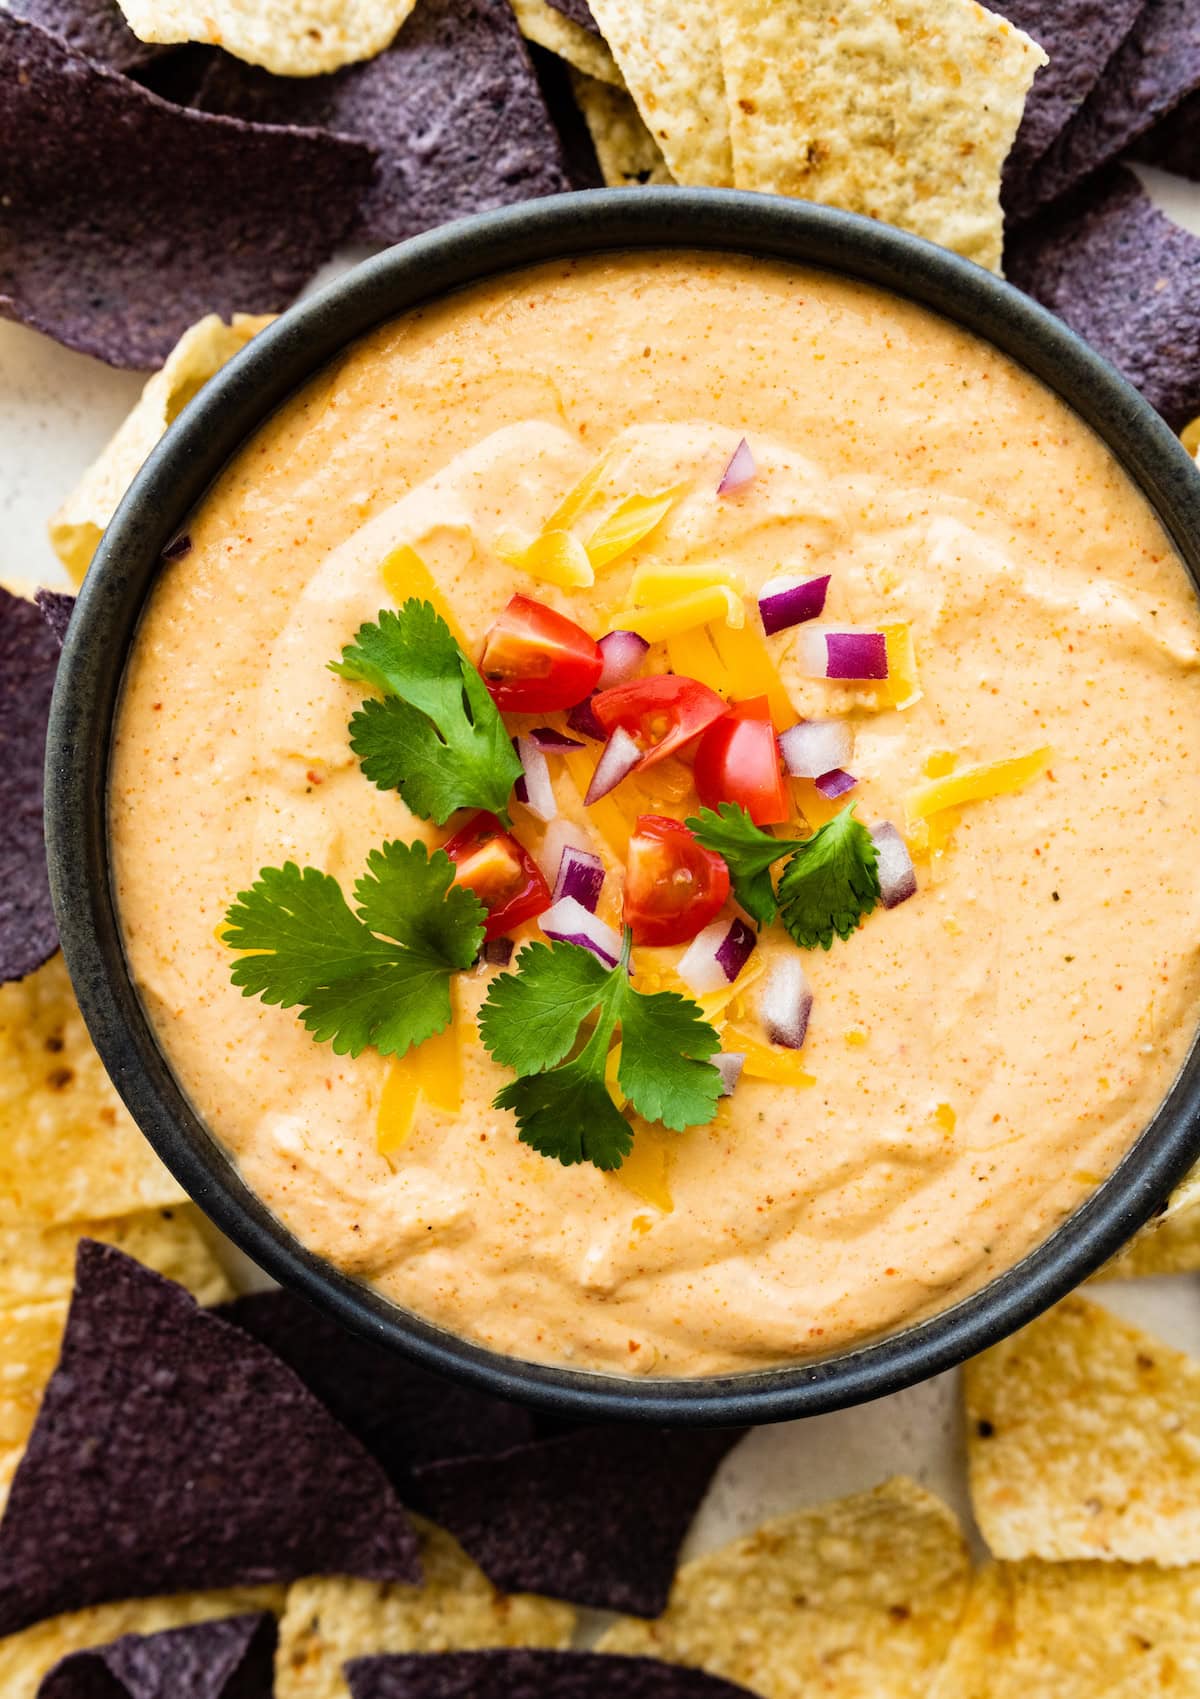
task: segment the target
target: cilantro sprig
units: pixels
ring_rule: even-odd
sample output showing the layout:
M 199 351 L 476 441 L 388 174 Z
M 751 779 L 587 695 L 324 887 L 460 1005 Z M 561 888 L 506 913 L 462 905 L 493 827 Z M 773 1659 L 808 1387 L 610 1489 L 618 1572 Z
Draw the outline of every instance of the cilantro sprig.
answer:
M 880 897 L 876 847 L 867 829 L 854 816 L 855 805 L 846 808 L 806 839 L 777 839 L 754 824 L 745 809 L 723 802 L 718 812 L 706 808 L 685 823 L 703 846 L 721 855 L 727 864 L 736 899 L 754 919 L 764 926 L 778 917 L 794 941 L 802 948 L 831 948 L 834 934 L 845 940 L 876 907 Z M 770 868 L 785 856 L 789 858 L 779 877 L 777 889 L 772 885 Z
M 397 611 L 381 610 L 376 622 L 364 624 L 330 669 L 351 682 L 364 684 L 382 694 L 366 700 L 350 721 L 350 742 L 366 777 L 380 789 L 397 790 L 413 813 L 442 825 L 454 811 L 465 808 L 490 811 L 508 825 L 508 798 L 523 770 L 501 718 L 476 668 L 455 640 L 448 626 L 430 604 L 412 598 Z
M 232 969 L 233 984 L 271 1005 L 300 1008 L 302 1022 L 317 1042 L 331 1042 L 335 1053 L 356 1057 L 370 1045 L 386 1056 L 399 1055 L 444 1029 L 451 1022 L 450 979 L 453 972 L 470 966 L 483 940 L 486 910 L 473 891 L 453 884 L 454 866 L 444 852 L 396 841 L 370 853 L 366 873 L 355 883 L 353 911 L 335 878 L 317 869 L 289 862 L 280 868 L 265 868 L 250 890 L 241 892 L 227 914 L 223 942 L 240 954 Z
M 519 955 L 516 969 L 495 979 L 479 1015 L 480 1036 L 495 1061 L 519 1075 L 495 1097 L 493 1106 L 515 1112 L 521 1140 L 543 1155 L 570 1166 L 587 1160 L 602 1170 L 616 1170 L 632 1148 L 633 1130 L 609 1094 L 606 1081 L 607 1058 L 619 1026 L 621 1046 L 617 1077 L 621 1092 L 639 1115 L 678 1131 L 713 1120 L 721 1087 L 719 1071 L 706 1059 L 720 1050 L 720 1040 L 695 1003 L 674 993 L 639 994 L 628 982 L 630 938 L 627 932 L 621 961 L 610 971 L 584 948 L 567 943 L 529 944 Z M 577 1050 L 586 1020 L 595 1015 L 595 1025 Z

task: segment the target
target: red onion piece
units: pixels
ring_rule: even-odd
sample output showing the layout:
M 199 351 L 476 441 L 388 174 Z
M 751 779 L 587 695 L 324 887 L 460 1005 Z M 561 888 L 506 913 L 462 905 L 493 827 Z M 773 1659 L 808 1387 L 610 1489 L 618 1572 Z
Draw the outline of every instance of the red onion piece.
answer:
M 713 1055 L 710 1059 L 721 1075 L 722 1086 L 719 1096 L 724 1097 L 732 1095 L 740 1079 L 746 1059 L 744 1053 L 732 1053 L 720 1052 Z
M 562 897 L 541 916 L 539 922 L 542 931 L 548 938 L 576 945 L 590 951 L 607 967 L 615 967 L 620 958 L 622 943 L 617 933 L 571 897 Z
M 831 574 L 805 581 L 795 577 L 785 577 L 769 581 L 759 593 L 758 606 L 765 633 L 771 635 L 820 616 L 824 610 Z
M 815 779 L 845 765 L 853 756 L 854 743 L 853 732 L 849 722 L 832 720 L 801 721 L 783 732 L 778 740 L 785 767 L 792 776 Z
M 840 768 L 836 768 L 814 779 L 815 787 L 826 800 L 835 800 L 855 787 L 857 780 L 852 774 Z
M 567 725 L 573 730 L 588 738 L 603 742 L 607 734 L 595 715 L 591 696 L 572 707 L 567 716 Z
M 882 822 L 871 828 L 870 835 L 877 851 L 877 870 L 883 907 L 891 909 L 913 896 L 918 889 L 914 866 L 906 844 L 895 826 L 889 822 Z
M 524 776 L 514 785 L 514 794 L 519 802 L 523 803 L 537 819 L 547 823 L 556 817 L 558 810 L 546 757 L 529 737 L 519 737 L 514 740 L 514 746 L 524 768 Z
M 600 639 L 597 646 L 603 657 L 603 667 L 597 683 L 597 690 L 606 690 L 629 681 L 637 674 L 650 647 L 649 643 L 635 632 L 618 630 L 609 633 Z
M 599 857 L 568 844 L 562 852 L 552 896 L 556 902 L 563 897 L 572 897 L 591 913 L 595 913 L 605 880 L 604 864 Z
M 539 848 L 534 852 L 536 860 L 549 886 L 553 889 L 564 851 L 568 846 L 586 853 L 592 853 L 594 849 L 593 840 L 585 827 L 560 815 L 548 825 Z
M 753 481 L 757 475 L 757 465 L 746 438 L 742 438 L 737 446 L 726 467 L 718 486 L 717 493 L 721 496 L 737 492 Z
M 564 752 L 585 747 L 581 741 L 571 738 L 551 727 L 546 726 L 535 728 L 528 733 L 529 740 L 545 753 Z
M 803 633 L 799 650 L 802 666 L 811 676 L 847 680 L 882 680 L 889 677 L 885 634 L 879 632 L 821 631 Z
M 752 928 L 736 916 L 732 922 L 719 920 L 703 930 L 696 936 L 679 962 L 676 971 L 696 996 L 701 996 L 734 982 L 744 967 L 756 944 L 756 935 Z
M 604 797 L 620 783 L 640 760 L 642 752 L 632 736 L 619 726 L 612 733 L 599 760 L 584 800 L 588 806 Z
M 804 1043 L 813 1000 L 812 992 L 799 955 L 791 952 L 780 959 L 770 973 L 763 988 L 758 1007 L 760 1017 L 773 1043 L 791 1049 L 801 1049 Z
M 480 956 L 485 964 L 504 968 L 510 962 L 514 946 L 511 938 L 501 937 L 484 942 Z

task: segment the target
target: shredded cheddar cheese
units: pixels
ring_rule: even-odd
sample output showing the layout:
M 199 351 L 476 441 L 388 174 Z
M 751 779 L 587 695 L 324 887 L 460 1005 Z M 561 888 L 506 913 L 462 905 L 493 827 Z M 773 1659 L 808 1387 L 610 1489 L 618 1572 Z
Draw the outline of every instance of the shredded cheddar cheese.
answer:
M 969 803 L 1016 792 L 1046 771 L 1054 754 L 1049 746 L 1044 746 L 1025 755 L 967 768 L 934 780 L 909 792 L 905 800 L 907 821 L 911 826 L 945 810 L 957 808 Z
M 589 537 L 586 547 L 587 558 L 597 572 L 629 552 L 648 537 L 658 526 L 689 487 L 683 484 L 651 495 L 633 494 L 625 498 Z
M 564 589 L 587 588 L 594 584 L 594 572 L 583 544 L 571 532 L 555 528 L 529 540 L 513 532 L 503 532 L 495 539 L 495 552 L 505 563 L 538 579 Z
M 742 599 L 725 585 L 714 585 L 704 589 L 695 590 L 676 599 L 652 608 L 626 608 L 613 616 L 614 629 L 633 630 L 650 642 L 664 641 L 695 628 L 720 622 L 731 628 L 739 628 L 745 624 L 745 607 Z

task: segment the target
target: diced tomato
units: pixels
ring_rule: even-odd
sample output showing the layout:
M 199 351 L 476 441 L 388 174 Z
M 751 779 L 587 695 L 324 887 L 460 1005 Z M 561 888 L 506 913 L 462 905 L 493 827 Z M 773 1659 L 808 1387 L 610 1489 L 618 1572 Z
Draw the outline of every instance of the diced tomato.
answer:
M 608 735 L 620 727 L 630 734 L 644 751 L 635 771 L 640 771 L 677 752 L 729 711 L 723 698 L 707 686 L 691 678 L 673 674 L 649 676 L 599 693 L 592 698 L 592 710 Z
M 488 940 L 502 936 L 517 925 L 546 911 L 552 904 L 551 892 L 538 866 L 524 846 L 502 827 L 498 819 L 489 812 L 478 812 L 442 847 L 456 866 L 455 883 L 472 889 L 489 910 L 485 936 Z
M 705 732 L 697 748 L 694 763 L 695 784 L 702 804 L 715 811 L 723 801 L 743 807 L 757 826 L 765 826 L 786 821 L 791 811 L 768 701 L 765 696 L 730 704 L 728 713 Z
M 714 919 L 729 896 L 730 882 L 727 867 L 720 856 L 702 847 L 685 825 L 667 817 L 647 814 L 637 818 L 628 849 L 624 898 L 624 921 L 631 929 L 635 945 L 666 946 L 686 943 Z
M 497 707 L 504 711 L 541 713 L 575 706 L 595 689 L 604 661 L 597 644 L 578 624 L 531 598 L 516 594 L 485 637 L 479 670 Z

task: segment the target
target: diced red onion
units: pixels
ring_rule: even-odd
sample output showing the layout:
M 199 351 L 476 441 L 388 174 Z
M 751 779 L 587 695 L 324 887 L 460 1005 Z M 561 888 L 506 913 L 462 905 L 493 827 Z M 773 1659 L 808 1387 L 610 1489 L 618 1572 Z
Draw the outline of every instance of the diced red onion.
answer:
M 572 708 L 567 717 L 567 725 L 574 731 L 579 732 L 582 736 L 599 741 L 604 741 L 606 733 L 596 716 L 592 705 L 593 699 L 589 696 Z
M 895 826 L 889 822 L 882 822 L 871 828 L 870 835 L 877 851 L 877 871 L 880 885 L 881 899 L 885 908 L 893 908 L 917 893 L 917 883 L 914 866 L 906 844 Z
M 840 768 L 836 768 L 831 771 L 816 778 L 815 787 L 826 800 L 835 800 L 855 787 L 857 780 L 852 774 Z
M 544 934 L 551 939 L 576 945 L 589 950 L 607 967 L 615 967 L 620 958 L 622 943 L 617 933 L 571 897 L 563 897 L 541 916 L 539 923 Z
M 734 982 L 744 967 L 755 946 L 756 936 L 752 928 L 736 916 L 732 922 L 719 920 L 703 930 L 696 936 L 679 962 L 676 971 L 696 996 L 701 996 Z
M 543 751 L 551 753 L 568 751 L 585 747 L 581 741 L 571 738 L 551 727 L 546 726 L 535 728 L 527 734 L 530 741 Z
M 534 853 L 540 869 L 552 889 L 558 873 L 564 850 L 569 846 L 587 853 L 592 853 L 594 847 L 592 837 L 584 827 L 560 815 L 547 826 L 541 845 Z
M 505 967 L 510 962 L 514 948 L 512 939 L 505 937 L 500 937 L 485 942 L 482 948 L 481 955 L 483 961 L 490 966 Z
M 732 1053 L 720 1052 L 709 1058 L 721 1075 L 721 1090 L 718 1096 L 725 1097 L 732 1095 L 740 1079 L 746 1059 L 744 1053 Z
M 637 674 L 650 647 L 649 643 L 637 633 L 625 630 L 618 630 L 609 633 L 600 639 L 597 646 L 603 657 L 603 667 L 597 682 L 597 690 L 606 690 L 629 681 Z
M 759 1014 L 772 1042 L 786 1048 L 801 1049 L 804 1043 L 813 1000 L 812 992 L 799 955 L 790 953 L 780 958 L 767 978 L 759 1002 Z
M 584 799 L 586 805 L 591 805 L 608 794 L 624 779 L 641 758 L 642 752 L 633 737 L 619 726 L 610 736 L 598 763 Z
M 572 897 L 591 913 L 596 911 L 605 879 L 604 865 L 599 857 L 569 844 L 562 851 L 553 892 L 555 902 L 564 897 Z
M 830 720 L 801 721 L 783 732 L 778 741 L 786 769 L 793 776 L 815 779 L 845 765 L 852 758 L 854 746 L 853 731 L 848 721 Z
M 762 587 L 758 599 L 759 610 L 765 633 L 771 635 L 820 616 L 824 609 L 831 574 L 805 581 L 795 577 L 783 577 L 772 580 Z
M 883 680 L 889 676 L 885 634 L 880 632 L 814 631 L 804 633 L 800 639 L 799 653 L 802 666 L 810 676 L 846 680 Z
M 721 496 L 737 492 L 754 480 L 757 475 L 757 465 L 746 438 L 742 438 L 737 446 L 726 467 L 718 486 L 717 493 Z
M 546 757 L 530 737 L 519 737 L 513 740 L 515 749 L 524 769 L 524 775 L 514 786 L 514 794 L 519 802 L 523 803 L 537 819 L 547 823 L 556 817 L 558 809 Z

